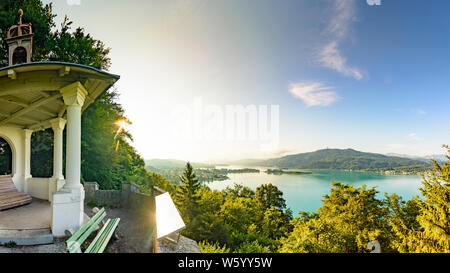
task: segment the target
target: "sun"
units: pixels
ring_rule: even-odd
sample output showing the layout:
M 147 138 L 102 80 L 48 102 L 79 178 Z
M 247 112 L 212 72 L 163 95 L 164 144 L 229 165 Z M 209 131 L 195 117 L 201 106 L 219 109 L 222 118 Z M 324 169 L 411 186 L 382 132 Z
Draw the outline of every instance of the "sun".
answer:
M 129 125 L 129 124 L 125 119 L 121 119 L 117 121 L 114 124 L 119 126 L 119 131 L 123 130 L 123 129 Z
M 117 125 L 119 127 L 116 134 L 115 133 L 114 139 L 117 139 L 117 140 L 116 147 L 116 151 L 117 151 L 119 146 L 120 140 L 119 138 L 118 140 L 117 138 L 120 133 L 128 126 L 129 126 L 129 123 L 124 119 L 120 119 L 113 124 Z

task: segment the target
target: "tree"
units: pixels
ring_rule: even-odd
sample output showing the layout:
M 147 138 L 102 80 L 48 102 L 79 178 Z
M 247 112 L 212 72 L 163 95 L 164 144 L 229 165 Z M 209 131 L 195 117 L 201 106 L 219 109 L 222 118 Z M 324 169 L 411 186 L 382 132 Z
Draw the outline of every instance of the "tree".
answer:
M 255 198 L 255 192 L 248 187 L 238 184 L 234 184 L 234 187 L 230 187 L 228 186 L 223 192 L 226 196 L 235 197 Z
M 80 27 L 73 32 L 70 32 L 72 23 L 66 15 L 60 29 L 52 33 L 52 37 L 51 50 L 47 58 L 51 61 L 60 61 L 81 64 L 103 69 L 108 70 L 111 64 L 111 61 L 109 57 L 110 49 L 105 46 L 103 42 L 95 39 L 90 34 L 86 34 L 84 29 Z
M 217 242 L 215 243 L 211 243 L 207 241 L 202 241 L 198 243 L 202 253 L 230 253 L 230 249 L 227 248 L 226 245 L 225 245 L 221 247 Z
M 280 210 L 284 210 L 286 207 L 286 203 L 284 199 L 283 198 L 283 193 L 275 186 L 269 183 L 270 184 L 266 184 L 259 186 L 256 190 L 256 196 L 255 194 L 256 199 L 262 207 L 266 209 L 273 208 Z
M 358 188 L 337 182 L 333 182 L 333 187 L 330 191 L 330 195 L 324 195 L 323 206 L 318 209 L 318 214 L 304 214 L 302 218 L 298 218 L 291 223 L 294 225 L 294 230 L 287 238 L 282 240 L 282 244 L 281 251 L 292 252 L 340 252 L 351 253 L 364 252 L 368 242 L 373 241 L 379 241 L 384 252 L 388 252 L 393 251 L 390 244 L 391 232 L 387 219 L 387 211 L 382 201 L 376 199 L 377 191 L 373 188 L 367 190 L 365 186 Z M 297 251 L 295 247 L 299 248 Z
M 404 201 L 396 194 L 389 195 L 385 193 L 385 200 L 388 211 L 387 219 L 389 221 L 392 232 L 391 244 L 393 248 L 402 253 L 407 253 L 413 251 L 410 247 L 411 244 L 409 243 L 411 236 L 411 232 L 419 231 L 421 228 L 419 222 L 417 221 L 417 217 L 420 213 L 420 209 L 418 204 L 420 201 L 417 196 L 413 200 Z
M 319 216 L 336 225 L 336 228 L 346 235 L 348 242 L 347 252 L 364 252 L 368 242 L 373 241 L 379 241 L 384 252 L 390 252 L 389 236 L 390 232 L 388 223 L 386 219 L 387 212 L 383 205 L 383 202 L 376 198 L 377 191 L 373 188 L 367 189 L 364 184 L 361 188 L 355 188 L 350 185 L 345 185 L 341 183 L 333 182 L 333 187 L 330 191 L 330 195 L 324 195 L 323 206 L 318 210 Z
M 200 197 L 199 192 L 201 185 L 196 176 L 193 170 L 192 165 L 188 162 L 186 166 L 185 170 L 183 174 L 180 178 L 181 184 L 177 188 L 175 193 L 174 200 L 185 222 L 187 227 L 184 232 L 184 234 L 194 239 L 197 239 L 199 235 L 197 231 L 201 224 L 199 201 Z
M 188 161 L 186 167 L 183 174 L 180 178 L 181 184 L 177 188 L 175 198 L 180 202 L 184 202 L 187 204 L 198 204 L 199 197 L 198 192 L 201 186 L 198 179 L 197 179 L 192 166 Z
M 338 229 L 336 225 L 317 216 L 310 218 L 306 217 L 292 219 L 293 231 L 286 237 L 280 239 L 281 246 L 278 251 L 282 253 L 341 253 L 348 252 L 347 236 Z
M 447 150 L 447 162 L 441 165 L 433 159 L 434 166 L 430 171 L 423 175 L 423 186 L 420 190 L 424 199 L 418 202 L 420 212 L 416 219 L 421 228 L 419 230 L 409 229 L 410 235 L 406 243 L 409 249 L 413 252 L 436 253 L 450 253 L 450 146 L 444 146 Z

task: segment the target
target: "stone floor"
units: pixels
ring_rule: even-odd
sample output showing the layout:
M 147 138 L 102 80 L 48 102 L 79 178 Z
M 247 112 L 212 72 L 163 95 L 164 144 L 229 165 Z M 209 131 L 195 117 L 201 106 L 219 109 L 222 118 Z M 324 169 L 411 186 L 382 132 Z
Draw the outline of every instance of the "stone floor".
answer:
M 33 198 L 32 203 L 8 210 L 0 211 L 0 244 L 7 244 L 5 243 L 13 242 L 18 245 L 29 245 L 52 244 L 54 241 L 50 228 L 51 214 L 51 207 L 48 201 Z M 33 252 L 46 252 L 46 249 L 50 251 L 54 246 L 46 246 L 42 248 L 17 246 L 17 248 L 11 249 L 4 247 L 0 247 L 0 252 L 4 253 L 8 253 L 16 251 L 20 252 L 24 252 L 28 251 Z
M 0 211 L 0 230 L 27 230 L 46 229 L 50 228 L 51 212 L 50 202 L 38 199 L 33 199 L 32 203 L 19 207 L 3 211 Z
M 5 246 L 0 246 L 0 253 L 67 253 L 66 249 L 65 242 L 64 240 L 57 240 L 52 244 L 43 245 L 29 246 L 16 246 L 12 248 L 4 247 Z
M 152 237 L 151 223 L 148 222 L 148 215 L 140 215 L 126 209 L 116 208 L 114 209 L 106 208 L 107 218 L 121 218 L 117 232 L 117 239 L 111 241 L 105 252 L 114 253 L 151 253 Z M 50 202 L 34 199 L 32 203 L 22 207 L 0 212 L 0 230 L 23 230 L 48 229 L 50 228 Z M 30 246 L 17 246 L 9 248 L 0 245 L 0 253 L 67 253 L 65 246 L 64 240 L 55 240 L 54 244 Z M 181 236 L 178 244 L 171 243 L 164 240 L 159 240 L 159 248 L 161 253 L 190 253 L 201 252 L 196 242 L 188 238 Z M 93 216 L 92 207 L 85 206 L 85 213 L 90 216 Z

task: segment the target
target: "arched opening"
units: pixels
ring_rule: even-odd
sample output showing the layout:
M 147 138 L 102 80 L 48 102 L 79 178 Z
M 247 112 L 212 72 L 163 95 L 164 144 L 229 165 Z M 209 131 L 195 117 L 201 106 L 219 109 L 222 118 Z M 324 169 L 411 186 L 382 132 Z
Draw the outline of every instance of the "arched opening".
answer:
M 23 47 L 18 47 L 14 50 L 13 57 L 13 65 L 25 63 L 27 62 L 27 52 L 25 48 Z
M 12 171 L 13 166 L 12 165 L 12 151 L 11 147 L 8 142 L 4 139 L 0 137 L 0 175 L 11 174 L 12 174 L 13 169 Z

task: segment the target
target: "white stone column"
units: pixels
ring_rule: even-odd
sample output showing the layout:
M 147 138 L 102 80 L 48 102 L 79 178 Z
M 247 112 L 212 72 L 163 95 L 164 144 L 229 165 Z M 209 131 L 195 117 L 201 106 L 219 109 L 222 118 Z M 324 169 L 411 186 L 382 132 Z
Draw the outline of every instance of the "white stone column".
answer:
M 53 163 L 53 176 L 50 182 L 49 187 L 49 199 L 51 202 L 53 193 L 58 190 L 63 186 L 65 182 L 63 172 L 63 133 L 65 126 L 66 120 L 61 118 L 57 118 L 50 121 L 54 134 L 54 140 Z
M 23 154 L 22 159 L 23 157 L 22 182 L 22 187 L 20 190 L 26 193 L 28 193 L 28 179 L 32 177 L 31 174 L 31 138 L 33 131 L 28 129 L 24 129 L 23 132 Z
M 58 179 L 64 179 L 63 172 L 63 132 L 66 122 L 67 121 L 61 118 L 57 118 L 51 121 L 52 127 L 54 134 L 54 140 L 53 173 L 53 178 Z
M 76 230 L 82 225 L 84 214 L 84 190 L 81 181 L 81 110 L 88 93 L 80 82 L 76 82 L 61 89 L 60 91 L 63 95 L 64 102 L 67 107 L 66 153 L 66 182 L 63 188 L 53 194 L 52 215 L 52 232 L 54 236 L 64 236 L 64 232 L 69 229 Z
M 87 96 L 87 92 L 82 84 L 77 82 L 61 89 L 61 93 L 63 94 L 64 101 L 67 106 L 67 111 L 66 154 L 66 183 L 64 188 L 69 189 L 78 189 L 82 187 L 81 183 L 81 109 Z

